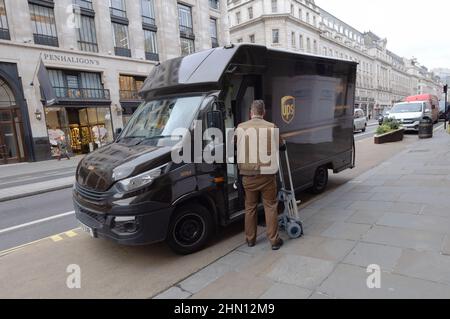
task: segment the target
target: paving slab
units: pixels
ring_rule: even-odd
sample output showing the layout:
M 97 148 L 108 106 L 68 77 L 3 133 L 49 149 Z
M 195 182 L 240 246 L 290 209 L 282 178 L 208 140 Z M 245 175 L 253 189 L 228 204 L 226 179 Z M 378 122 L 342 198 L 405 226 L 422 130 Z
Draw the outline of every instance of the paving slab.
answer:
M 414 230 L 420 230 L 433 232 L 444 233 L 450 231 L 450 219 L 442 217 L 435 216 L 431 216 L 403 214 L 392 213 L 390 214 L 385 214 L 377 223 L 377 225 L 394 227 L 403 228 Z
M 370 227 L 369 225 L 349 223 L 345 222 L 336 222 L 321 234 L 322 236 L 327 237 L 338 239 L 356 240 L 360 240 L 363 235 L 369 231 Z
M 301 288 L 297 286 L 279 283 L 274 283 L 265 293 L 258 298 L 263 299 L 306 299 L 310 297 L 312 293 L 312 290 Z
M 178 287 L 172 287 L 162 293 L 154 297 L 153 299 L 186 299 L 190 297 L 191 295 L 191 293 L 184 291 Z
M 387 273 L 381 273 L 381 289 L 369 289 L 367 285 L 367 280 L 369 275 L 364 268 L 350 265 L 340 264 L 318 289 L 318 291 L 322 292 L 329 296 L 341 299 L 435 299 L 446 299 L 450 298 L 450 286 L 433 282 Z
M 271 270 L 267 273 L 266 277 L 271 279 L 272 281 L 282 283 L 294 285 L 308 289 L 313 289 L 323 281 L 334 269 L 334 263 L 332 262 L 320 259 L 293 255 L 285 255 L 273 265 Z
M 316 258 L 336 262 L 342 260 L 353 248 L 356 244 L 356 242 L 348 240 L 330 239 L 331 238 L 312 236 L 305 236 L 297 241 L 287 241 L 283 247 L 283 253 Z
M 441 255 L 440 253 L 432 252 L 421 252 L 410 250 L 404 250 L 395 268 L 395 273 L 401 274 L 407 276 L 446 284 L 450 284 L 450 256 Z
M 437 252 L 441 250 L 441 246 L 445 235 L 437 233 L 424 231 L 412 231 L 408 229 L 382 226 L 375 226 L 363 236 L 362 241 L 370 243 L 382 244 L 404 248 L 409 248 L 421 251 L 433 251 Z
M 400 248 L 383 245 L 372 244 L 364 243 L 358 243 L 354 249 L 350 252 L 343 261 L 343 263 L 349 264 L 362 267 L 367 267 L 370 265 L 375 264 L 380 266 L 382 271 L 392 272 L 397 264 L 399 260 L 402 255 L 402 249 Z
M 357 224 L 363 224 L 372 225 L 376 223 L 385 213 L 384 212 L 367 210 L 358 210 L 345 221 L 347 222 Z

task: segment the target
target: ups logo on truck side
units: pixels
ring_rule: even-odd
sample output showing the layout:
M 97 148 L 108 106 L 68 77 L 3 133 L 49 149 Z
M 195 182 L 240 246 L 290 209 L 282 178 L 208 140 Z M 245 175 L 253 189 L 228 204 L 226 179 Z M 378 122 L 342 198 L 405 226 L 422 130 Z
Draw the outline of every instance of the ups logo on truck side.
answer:
M 285 123 L 290 124 L 293 120 L 295 116 L 295 108 L 296 110 L 295 103 L 295 98 L 291 96 L 286 96 L 281 99 L 281 114 L 282 118 Z

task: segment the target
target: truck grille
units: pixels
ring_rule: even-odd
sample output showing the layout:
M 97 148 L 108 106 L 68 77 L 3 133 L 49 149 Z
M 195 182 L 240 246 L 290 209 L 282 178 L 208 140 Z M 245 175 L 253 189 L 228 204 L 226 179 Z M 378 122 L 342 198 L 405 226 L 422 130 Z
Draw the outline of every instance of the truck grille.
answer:
M 109 197 L 108 193 L 94 191 L 83 187 L 77 183 L 76 184 L 76 190 L 79 195 L 84 198 L 91 201 L 97 201 L 95 202 L 103 201 Z
M 78 207 L 79 211 L 79 213 L 84 214 L 92 218 L 98 222 L 102 224 L 105 224 L 106 222 L 106 215 L 102 214 L 94 213 L 96 212 L 89 211 L 81 207 Z

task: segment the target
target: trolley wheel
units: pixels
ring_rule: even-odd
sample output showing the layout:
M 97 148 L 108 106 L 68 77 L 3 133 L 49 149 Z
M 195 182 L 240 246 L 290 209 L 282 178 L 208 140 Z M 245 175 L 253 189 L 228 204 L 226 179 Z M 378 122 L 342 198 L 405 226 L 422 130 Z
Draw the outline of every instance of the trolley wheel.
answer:
M 303 228 L 301 224 L 301 223 L 294 222 L 290 222 L 287 226 L 287 232 L 289 236 L 291 239 L 295 239 L 300 238 L 303 234 Z

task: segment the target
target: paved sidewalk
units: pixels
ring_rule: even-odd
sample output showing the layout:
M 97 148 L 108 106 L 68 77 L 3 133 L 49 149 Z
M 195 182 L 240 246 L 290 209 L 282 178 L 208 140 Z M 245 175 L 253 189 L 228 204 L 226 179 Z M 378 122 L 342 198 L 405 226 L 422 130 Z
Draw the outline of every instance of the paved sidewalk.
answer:
M 60 161 L 54 160 L 29 163 L 22 163 L 7 165 L 0 165 L 0 202 L 35 195 L 60 189 L 69 188 L 73 185 L 76 167 L 83 156 L 75 156 L 69 160 L 65 159 Z
M 433 139 L 419 141 L 381 165 L 365 173 L 309 205 L 301 212 L 305 225 L 305 236 L 298 240 L 286 240 L 284 248 L 277 252 L 272 251 L 263 235 L 254 249 L 242 246 L 162 293 L 154 298 L 211 298 L 215 299 L 250 298 L 412 298 L 450 298 L 450 136 L 440 128 Z M 367 267 L 374 264 L 381 268 L 381 289 L 371 289 L 367 288 Z

